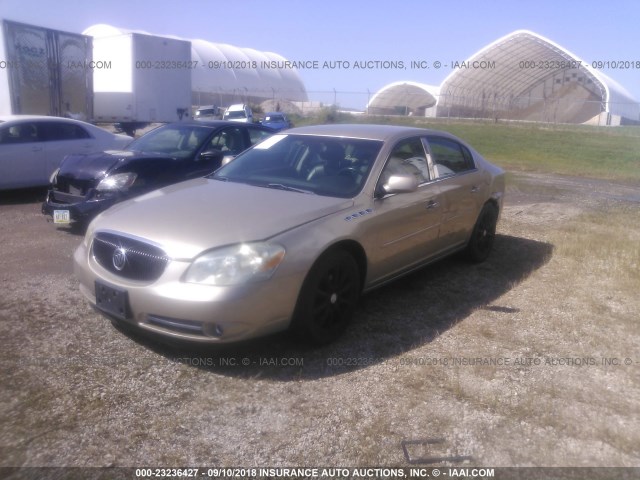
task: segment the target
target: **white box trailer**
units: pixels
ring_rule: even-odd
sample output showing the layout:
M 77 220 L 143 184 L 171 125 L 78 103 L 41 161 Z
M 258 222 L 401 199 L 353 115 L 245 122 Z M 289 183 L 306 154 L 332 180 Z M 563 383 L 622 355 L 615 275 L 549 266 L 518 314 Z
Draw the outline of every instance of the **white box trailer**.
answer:
M 0 115 L 26 114 L 64 116 L 85 120 L 92 119 L 92 38 L 88 36 L 20 23 L 8 20 L 0 20 Z
M 93 58 L 95 66 L 93 73 L 94 99 L 94 118 L 95 122 L 118 123 L 129 133 L 144 124 L 158 122 L 165 123 L 191 118 L 191 42 L 183 40 L 137 33 L 123 34 L 93 38 Z

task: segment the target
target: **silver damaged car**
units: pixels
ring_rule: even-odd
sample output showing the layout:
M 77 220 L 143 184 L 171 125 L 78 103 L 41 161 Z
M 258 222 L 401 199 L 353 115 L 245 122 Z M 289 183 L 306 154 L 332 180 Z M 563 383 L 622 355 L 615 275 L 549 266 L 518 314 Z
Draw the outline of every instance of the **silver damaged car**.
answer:
M 79 278 L 81 291 L 97 308 L 115 320 L 168 339 L 215 343 L 235 342 L 291 328 L 311 342 L 321 345 L 332 341 L 344 331 L 357 306 L 361 294 L 454 252 L 464 251 L 470 260 L 480 263 L 490 255 L 503 202 L 504 173 L 461 140 L 445 132 L 408 127 L 371 125 L 325 125 L 291 129 L 261 142 L 209 176 L 169 186 L 116 205 L 96 218 L 89 226 L 85 238 L 74 254 L 75 272 Z

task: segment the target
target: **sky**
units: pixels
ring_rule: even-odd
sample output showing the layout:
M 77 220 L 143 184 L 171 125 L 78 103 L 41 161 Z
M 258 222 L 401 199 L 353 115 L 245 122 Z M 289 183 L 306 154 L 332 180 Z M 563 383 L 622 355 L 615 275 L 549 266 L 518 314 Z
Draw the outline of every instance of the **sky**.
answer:
M 582 1 L 542 0 L 454 0 L 442 1 L 398 0 L 383 2 L 352 0 L 293 1 L 215 0 L 0 0 L 0 18 L 79 33 L 91 25 L 103 23 L 126 29 L 141 30 L 160 35 L 173 35 L 187 39 L 201 39 L 277 53 L 291 61 L 349 62 L 349 68 L 326 68 L 299 71 L 311 99 L 331 103 L 335 98 L 341 106 L 362 107 L 373 93 L 391 82 L 409 80 L 438 86 L 451 71 L 447 68 L 411 69 L 410 64 L 415 60 L 446 64 L 467 59 L 481 48 L 501 37 L 519 29 L 531 30 L 553 41 L 585 61 L 624 61 L 634 68 L 601 70 L 622 85 L 636 100 L 640 100 L 640 2 L 634 0 Z M 403 62 L 405 68 L 354 68 L 354 63 L 373 61 Z

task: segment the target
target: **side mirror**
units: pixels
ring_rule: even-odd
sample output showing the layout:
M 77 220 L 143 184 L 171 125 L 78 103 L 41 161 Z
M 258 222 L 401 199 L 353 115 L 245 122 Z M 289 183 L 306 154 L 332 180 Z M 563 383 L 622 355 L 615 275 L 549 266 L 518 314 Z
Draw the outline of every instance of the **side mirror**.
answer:
M 211 161 L 216 161 L 221 162 L 224 156 L 223 152 L 217 149 L 210 149 L 212 150 L 207 150 L 200 153 L 199 158 L 200 160 Z
M 416 191 L 419 184 L 417 179 L 412 174 L 397 174 L 389 177 L 386 183 L 380 185 L 377 189 L 377 197 L 380 198 L 386 195 L 402 193 L 408 193 Z

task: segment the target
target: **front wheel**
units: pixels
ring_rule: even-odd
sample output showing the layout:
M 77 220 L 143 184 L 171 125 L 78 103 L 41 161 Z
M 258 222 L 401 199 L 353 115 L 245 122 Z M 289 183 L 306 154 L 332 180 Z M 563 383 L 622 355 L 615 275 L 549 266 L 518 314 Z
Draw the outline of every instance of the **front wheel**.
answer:
M 348 252 L 337 250 L 325 254 L 319 258 L 311 269 L 303 285 L 293 318 L 293 326 L 295 331 L 305 339 L 317 345 L 327 344 L 339 337 L 345 330 L 354 312 L 360 296 L 360 272 L 354 259 Z
M 495 237 L 498 215 L 497 207 L 489 203 L 484 205 L 477 220 L 466 248 L 466 256 L 473 262 L 480 263 L 487 259 L 492 250 Z

